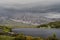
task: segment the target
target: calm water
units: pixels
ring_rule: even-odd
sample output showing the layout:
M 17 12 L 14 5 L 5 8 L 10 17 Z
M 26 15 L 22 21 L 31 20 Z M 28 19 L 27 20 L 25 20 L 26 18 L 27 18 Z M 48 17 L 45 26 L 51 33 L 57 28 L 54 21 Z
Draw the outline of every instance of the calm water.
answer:
M 28 35 L 38 37 L 42 37 L 47 38 L 45 37 L 51 36 L 55 33 L 59 39 L 60 35 L 60 29 L 48 29 L 36 28 L 20 28 L 18 29 L 13 29 L 13 32 L 20 33 L 24 33 L 24 35 Z

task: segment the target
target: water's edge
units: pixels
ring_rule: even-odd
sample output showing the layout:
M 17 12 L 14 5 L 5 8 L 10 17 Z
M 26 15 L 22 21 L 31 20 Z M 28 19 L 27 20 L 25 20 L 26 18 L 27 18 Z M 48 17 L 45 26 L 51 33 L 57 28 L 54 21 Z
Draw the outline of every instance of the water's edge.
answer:
M 18 28 L 16 29 L 12 29 L 13 32 L 18 33 L 24 33 L 24 35 L 27 35 L 37 37 L 42 37 L 47 38 L 45 37 L 51 36 L 55 33 L 58 39 L 60 36 L 60 29 L 55 29 L 51 28 L 53 29 L 49 29 L 37 28 Z

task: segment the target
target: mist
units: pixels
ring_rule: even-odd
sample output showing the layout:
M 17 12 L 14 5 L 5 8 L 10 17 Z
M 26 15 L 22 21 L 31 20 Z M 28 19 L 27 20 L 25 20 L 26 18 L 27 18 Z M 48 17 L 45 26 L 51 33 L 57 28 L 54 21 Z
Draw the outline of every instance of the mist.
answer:
M 51 14 L 53 14 L 54 18 L 56 17 L 56 18 L 59 18 L 60 17 L 60 0 L 0 0 L 0 14 L 8 16 L 7 15 L 14 15 L 14 14 L 38 14 L 39 15 L 43 14 L 42 16 L 44 16 L 44 15 L 47 17 L 49 16 L 50 19 L 52 15 Z M 54 16 L 56 14 L 58 17 Z M 50 15 L 50 16 L 49 16 Z

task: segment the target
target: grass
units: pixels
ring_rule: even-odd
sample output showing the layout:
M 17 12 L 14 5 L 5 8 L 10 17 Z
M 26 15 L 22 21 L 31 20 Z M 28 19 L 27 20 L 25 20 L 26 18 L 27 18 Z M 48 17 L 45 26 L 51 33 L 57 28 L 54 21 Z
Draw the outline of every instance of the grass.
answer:
M 0 25 L 7 26 L 15 28 L 36 28 L 36 26 L 35 25 L 27 24 L 19 22 L 17 22 L 9 20 L 5 20 L 1 23 L 0 24 Z
M 2 35 L 0 35 L 0 40 L 14 40 L 15 37 L 6 36 Z

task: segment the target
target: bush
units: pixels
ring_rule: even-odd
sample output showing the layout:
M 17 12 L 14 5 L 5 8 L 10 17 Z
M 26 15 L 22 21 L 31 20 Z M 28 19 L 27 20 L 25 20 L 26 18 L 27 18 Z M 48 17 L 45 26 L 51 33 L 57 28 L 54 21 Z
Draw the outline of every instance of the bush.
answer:
M 6 36 L 0 35 L 0 40 L 14 40 L 15 37 Z
M 20 34 L 16 36 L 15 40 L 25 40 L 25 37 L 23 33 L 20 33 Z

